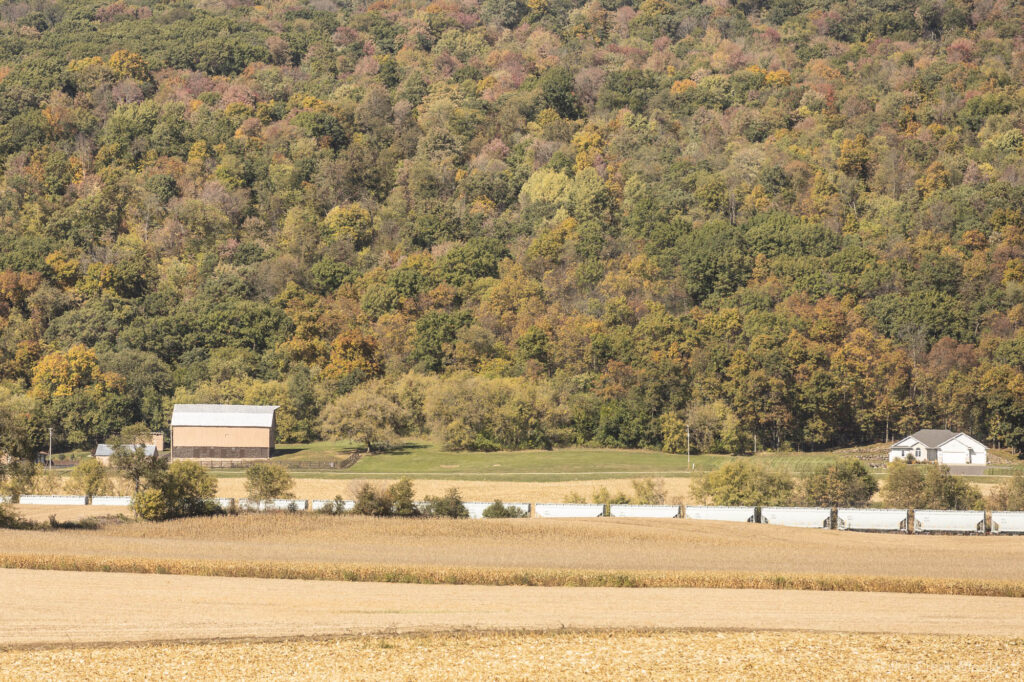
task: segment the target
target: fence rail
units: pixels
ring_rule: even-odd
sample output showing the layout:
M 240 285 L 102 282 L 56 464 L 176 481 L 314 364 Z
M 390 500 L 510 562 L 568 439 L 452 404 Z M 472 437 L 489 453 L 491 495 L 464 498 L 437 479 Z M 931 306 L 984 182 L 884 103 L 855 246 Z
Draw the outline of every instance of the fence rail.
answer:
M 284 461 L 274 458 L 270 459 L 236 460 L 225 461 L 221 460 L 196 460 L 204 469 L 219 469 L 238 470 L 247 469 L 255 464 L 271 462 L 281 465 L 290 470 L 340 470 L 350 468 L 358 459 L 359 455 L 354 455 L 344 460 L 292 461 Z

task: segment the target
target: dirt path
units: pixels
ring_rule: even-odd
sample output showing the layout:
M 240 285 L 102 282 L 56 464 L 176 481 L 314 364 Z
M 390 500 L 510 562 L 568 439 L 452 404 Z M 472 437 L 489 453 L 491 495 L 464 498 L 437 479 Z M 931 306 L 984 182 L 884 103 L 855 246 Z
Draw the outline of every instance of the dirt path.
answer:
M 1024 609 L 1018 599 L 954 596 L 746 590 L 498 587 L 327 582 L 14 570 L 0 571 L 5 606 L 0 612 L 0 645 L 52 644 L 250 637 L 273 637 L 467 628 L 632 628 L 655 627 L 670 628 L 796 630 L 846 632 L 877 632 L 989 636 L 1018 636 L 1024 634 Z

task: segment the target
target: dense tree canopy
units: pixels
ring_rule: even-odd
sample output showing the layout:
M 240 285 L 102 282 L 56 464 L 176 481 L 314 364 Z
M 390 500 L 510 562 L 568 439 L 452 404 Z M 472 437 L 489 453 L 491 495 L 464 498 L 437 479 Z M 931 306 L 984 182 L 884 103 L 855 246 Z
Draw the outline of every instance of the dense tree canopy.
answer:
M 701 449 L 737 452 L 751 444 L 816 448 L 876 441 L 921 425 L 962 429 L 996 444 L 1024 448 L 1024 48 L 1024 9 L 1012 2 L 840 0 L 591 0 L 516 2 L 511 0 L 204 2 L 189 0 L 28 0 L 0 5 L 0 448 L 21 455 L 52 425 L 59 444 L 86 446 L 136 422 L 163 428 L 174 399 L 280 403 L 281 438 L 300 441 L 322 435 L 321 409 L 370 380 L 390 386 L 411 431 L 431 430 L 452 447 L 542 447 L 571 442 L 678 449 L 679 424 L 691 423 Z M 429 384 L 433 398 L 397 384 Z

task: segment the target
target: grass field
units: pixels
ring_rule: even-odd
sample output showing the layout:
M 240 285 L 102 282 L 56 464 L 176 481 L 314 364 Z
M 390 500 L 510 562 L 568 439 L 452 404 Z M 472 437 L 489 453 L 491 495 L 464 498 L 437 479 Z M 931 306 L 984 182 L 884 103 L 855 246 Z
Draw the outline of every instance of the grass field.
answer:
M 352 466 L 342 472 L 302 471 L 302 476 L 380 477 L 409 476 L 419 478 L 474 479 L 520 481 L 552 481 L 594 478 L 625 478 L 639 476 L 687 476 L 694 472 L 711 470 L 730 460 L 730 455 L 695 455 L 691 457 L 659 451 L 581 448 L 503 452 L 449 452 L 430 442 L 409 442 L 405 446 L 386 453 L 364 455 Z M 348 440 L 278 446 L 275 460 L 284 463 L 339 462 L 358 450 Z M 840 457 L 881 455 L 873 449 L 843 452 L 760 454 L 753 458 L 767 467 L 802 473 Z M 240 476 L 242 472 L 218 471 L 219 476 Z
M 637 450 L 578 448 L 550 450 L 487 452 L 448 452 L 431 442 L 415 441 L 389 452 L 362 456 L 354 465 L 342 471 L 299 470 L 296 474 L 305 478 L 391 478 L 403 475 L 419 479 L 478 480 L 531 482 L 628 478 L 646 476 L 669 477 L 685 477 L 697 472 L 712 470 L 733 459 L 732 455 L 682 455 L 653 450 Z M 875 472 L 878 477 L 885 477 L 886 445 L 878 444 L 873 446 L 821 452 L 766 452 L 746 458 L 769 468 L 799 474 L 810 472 L 835 459 L 854 457 L 866 460 L 878 468 Z M 307 444 L 280 445 L 275 460 L 285 463 L 341 462 L 359 449 L 349 441 L 326 441 Z M 993 473 L 1009 475 L 1023 466 L 1014 460 L 998 460 L 1006 465 L 993 469 Z M 241 471 L 219 470 L 216 475 L 227 478 L 244 476 Z
M 360 455 L 358 461 L 344 469 L 295 468 L 292 473 L 298 478 L 335 480 L 394 478 L 404 476 L 420 479 L 508 481 L 513 482 L 544 482 L 628 479 L 638 477 L 687 477 L 699 472 L 712 470 L 733 459 L 731 455 L 706 454 L 688 456 L 653 450 L 633 450 L 590 448 L 491 452 L 449 452 L 429 441 L 411 441 L 387 453 L 364 455 L 356 443 L 341 440 L 296 444 L 278 444 L 273 460 L 284 464 L 301 465 L 327 464 L 342 465 L 354 454 Z M 745 458 L 769 468 L 798 475 L 812 471 L 836 459 L 855 457 L 870 462 L 877 477 L 884 478 L 887 447 L 883 443 L 859 448 L 818 452 L 764 452 Z M 992 476 L 971 478 L 978 482 L 994 482 L 1024 467 L 1024 463 L 993 454 Z M 221 479 L 244 478 L 244 470 L 214 469 L 213 473 Z
M 220 679 L 324 679 L 379 680 L 384 670 L 391 679 L 448 680 L 455 674 L 466 680 L 578 679 L 613 680 L 687 679 L 699 680 L 750 679 L 773 681 L 837 679 L 862 680 L 926 680 L 1020 679 L 1024 674 L 1020 639 L 990 637 L 844 633 L 699 631 L 661 632 L 612 630 L 608 631 L 498 632 L 367 636 L 279 641 L 212 642 L 197 644 L 167 643 L 111 647 L 73 647 L 33 650 L 0 650 L 0 666 L 9 680 L 129 679 L 144 675 L 152 679 L 196 679 L 208 676 L 210 661 L 217 661 Z

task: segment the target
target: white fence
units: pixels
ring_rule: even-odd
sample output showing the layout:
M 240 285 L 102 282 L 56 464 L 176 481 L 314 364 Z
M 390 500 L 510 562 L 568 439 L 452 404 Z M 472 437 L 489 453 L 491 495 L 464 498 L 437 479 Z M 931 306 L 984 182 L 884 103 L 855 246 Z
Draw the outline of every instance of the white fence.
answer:
M 672 505 L 634 505 L 614 504 L 609 506 L 610 516 L 622 518 L 676 518 L 680 516 L 680 507 Z
M 753 522 L 755 513 L 755 507 L 729 506 L 685 506 L 685 518 L 689 519 L 704 520 L 730 521 L 735 522 Z
M 90 504 L 100 506 L 130 506 L 132 501 L 131 496 L 93 496 L 90 500 Z
M 85 505 L 88 499 L 84 496 L 56 495 L 22 495 L 19 500 L 20 504 L 33 505 Z
M 307 509 L 307 500 L 279 499 L 270 500 L 263 502 L 257 502 L 246 499 L 238 500 L 238 508 L 247 511 L 286 511 L 294 509 L 298 511 L 303 511 Z
M 837 530 L 887 531 L 899 531 L 906 532 L 908 528 L 908 512 L 904 509 L 877 509 L 839 508 L 837 518 Z
M 1024 512 L 999 512 L 993 511 L 991 514 L 991 532 L 995 534 L 998 533 L 1024 533 Z
M 542 518 L 587 518 L 604 516 L 604 505 L 600 504 L 534 504 L 535 515 Z
M 469 513 L 469 518 L 478 519 L 483 518 L 483 512 L 494 503 L 474 502 L 466 502 L 464 505 Z M 531 506 L 527 503 L 502 503 L 507 508 L 513 508 L 521 512 L 528 517 Z
M 312 511 L 321 511 L 326 508 L 335 504 L 335 500 L 312 500 L 310 503 L 310 507 Z M 342 500 L 341 503 L 342 506 L 341 511 L 349 511 L 353 509 L 355 505 L 355 501 L 351 500 Z
M 947 532 L 970 533 L 985 532 L 985 513 L 981 511 L 935 510 L 920 510 L 914 509 L 914 524 L 915 532 Z
M 790 507 L 761 507 L 761 523 L 765 524 L 804 528 L 831 528 L 831 508 Z
M 234 498 L 213 498 L 211 501 L 221 508 L 225 510 L 230 509 L 234 503 Z

